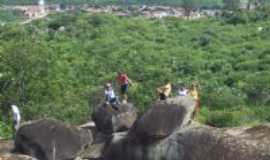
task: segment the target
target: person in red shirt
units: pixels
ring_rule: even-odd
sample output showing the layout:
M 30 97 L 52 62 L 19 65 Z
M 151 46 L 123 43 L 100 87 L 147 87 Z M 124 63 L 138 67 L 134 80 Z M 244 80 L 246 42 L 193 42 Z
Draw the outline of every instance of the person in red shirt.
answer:
M 127 103 L 127 93 L 129 85 L 130 84 L 132 83 L 130 79 L 128 78 L 127 74 L 126 74 L 122 72 L 118 72 L 117 80 L 119 85 L 120 85 L 121 92 L 122 98 L 122 103 Z

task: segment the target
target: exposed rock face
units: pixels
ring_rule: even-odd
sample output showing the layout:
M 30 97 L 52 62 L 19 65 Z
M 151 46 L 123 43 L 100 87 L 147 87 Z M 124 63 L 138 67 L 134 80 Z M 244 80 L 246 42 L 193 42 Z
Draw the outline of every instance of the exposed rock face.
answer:
M 86 148 L 79 156 L 79 157 L 83 159 L 98 160 L 102 160 L 103 156 L 103 151 L 105 147 L 107 142 L 111 137 L 111 135 L 107 135 L 100 132 L 96 132 L 98 133 L 94 134 L 94 139 L 93 143 Z
M 36 160 L 38 159 L 25 155 L 13 154 L 7 153 L 5 154 L 0 155 L 0 160 Z
M 67 126 L 61 122 L 50 120 L 42 120 L 23 125 L 18 131 L 15 143 L 18 152 L 36 157 L 41 160 L 72 160 L 70 159 L 83 160 L 87 159 L 96 160 L 270 160 L 270 124 L 260 125 L 253 127 L 226 128 L 220 129 L 207 126 L 191 121 L 191 116 L 195 107 L 195 103 L 191 97 L 179 97 L 157 102 L 152 107 L 152 108 L 135 123 L 130 130 L 126 130 L 133 124 L 137 116 L 136 112 L 133 106 L 129 104 L 118 106 L 119 110 L 115 110 L 110 107 L 105 107 L 101 106 L 95 111 L 93 119 L 96 123 L 89 123 L 80 127 L 89 129 L 82 130 Z M 19 155 L 8 154 L 4 155 L 9 158 L 15 156 L 14 160 L 35 160 L 30 157 L 23 157 Z M 7 143 L 6 147 L 2 147 L 4 152 L 8 151 L 11 143 Z M 87 132 L 91 130 L 95 132 L 93 142 L 92 135 Z M 86 148 L 82 149 L 86 144 L 89 144 Z M 124 130 L 126 132 L 116 132 Z
M 143 143 L 135 141 L 128 136 L 121 134 L 115 135 L 110 145 L 105 151 L 105 160 L 165 160 L 163 159 L 170 160 L 270 160 L 270 137 L 269 133 L 270 127 L 266 125 L 264 126 L 259 126 L 259 132 L 253 130 L 258 130 L 258 127 L 250 128 L 226 129 L 220 129 L 212 128 L 202 125 L 193 125 L 186 127 L 180 129 L 168 137 L 160 141 L 157 141 L 153 143 Z M 253 134 L 249 134 L 251 130 Z
M 153 105 L 135 124 L 132 129 L 131 128 L 130 134 L 136 134 L 136 137 L 139 138 L 144 139 L 163 138 L 170 135 L 176 128 L 180 128 L 186 125 L 190 122 L 193 111 L 194 113 L 195 106 L 195 102 L 192 97 L 186 96 L 182 97 L 172 98 L 165 101 L 159 101 L 154 104 Z
M 137 114 L 136 109 L 133 105 L 128 103 L 129 104 L 121 104 L 117 105 L 118 110 L 113 109 L 111 106 L 104 104 L 99 105 L 94 112 L 92 118 L 95 123 L 98 130 L 99 131 L 106 134 L 111 134 L 115 132 L 122 131 L 129 129 L 137 119 Z
M 44 160 L 61 160 L 74 159 L 79 151 L 87 144 L 91 143 L 92 139 L 92 135 L 86 130 L 80 130 L 74 127 L 68 126 L 63 123 L 59 121 L 51 120 L 43 119 L 45 120 L 40 120 L 29 123 L 21 126 L 17 133 L 15 141 L 15 151 L 23 154 L 30 155 L 39 159 Z
M 14 148 L 14 142 L 10 140 L 0 140 L 0 155 L 3 154 L 11 152 Z

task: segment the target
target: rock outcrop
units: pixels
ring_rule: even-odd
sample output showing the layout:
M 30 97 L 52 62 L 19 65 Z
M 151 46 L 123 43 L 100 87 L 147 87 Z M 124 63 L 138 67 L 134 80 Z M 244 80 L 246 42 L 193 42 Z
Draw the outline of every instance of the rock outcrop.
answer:
M 7 153 L 5 154 L 0 154 L 0 160 L 36 160 L 38 159 L 25 155 L 15 154 Z
M 92 116 L 92 118 L 96 125 L 98 131 L 107 134 L 111 134 L 115 132 L 124 131 L 129 129 L 137 119 L 137 112 L 135 107 L 131 104 L 127 103 L 128 104 L 121 104 L 117 105 L 118 110 L 114 109 L 109 105 L 103 104 L 99 105 L 95 110 Z
M 95 123 L 91 122 L 81 126 L 81 128 L 89 128 L 82 130 L 68 126 L 58 121 L 46 120 L 36 121 L 22 126 L 18 131 L 15 143 L 17 152 L 30 155 L 41 160 L 69 160 L 73 159 L 80 160 L 153 160 L 270 160 L 270 124 L 260 125 L 249 127 L 227 128 L 220 129 L 197 123 L 191 120 L 191 116 L 195 108 L 195 102 L 191 97 L 187 96 L 186 97 L 174 98 L 154 103 L 152 107 L 140 118 L 133 124 L 137 117 L 136 109 L 130 104 L 127 104 L 118 106 L 119 110 L 115 110 L 109 106 L 105 107 L 102 105 L 94 111 L 93 118 Z M 92 136 L 87 132 L 91 130 L 94 133 L 92 142 Z M 9 150 L 8 144 L 2 151 Z M 83 151 L 82 149 L 86 144 L 90 144 Z
M 14 148 L 14 142 L 11 140 L 0 140 L 0 155 L 7 153 L 10 153 Z
M 269 132 L 270 128 L 269 125 L 265 125 L 247 128 L 229 129 L 219 129 L 197 124 L 192 124 L 176 131 L 168 137 L 164 139 L 150 143 L 142 143 L 130 138 L 129 136 L 118 132 L 113 138 L 111 143 L 105 151 L 105 160 L 165 160 L 163 159 L 170 160 L 270 160 L 270 137 Z
M 37 159 L 26 155 L 16 154 L 12 153 L 14 149 L 14 142 L 11 140 L 0 140 L 0 160 L 37 160 Z
M 187 125 L 191 120 L 192 113 L 194 112 L 195 104 L 194 98 L 187 96 L 183 97 L 180 97 L 168 99 L 165 101 L 159 101 L 153 104 L 151 108 L 138 120 L 137 120 L 135 124 L 130 131 L 130 134 L 136 134 L 136 138 L 147 139 L 145 140 L 150 139 L 163 138 L 170 135 L 173 131 L 177 129 Z
M 154 104 L 151 109 L 140 118 L 128 132 L 118 133 L 114 134 L 106 147 L 103 151 L 104 160 L 188 160 L 266 160 L 270 159 L 270 125 L 263 125 L 254 127 L 232 128 L 220 129 L 211 127 L 196 123 L 191 121 L 191 116 L 195 108 L 195 104 L 192 98 L 187 96 L 187 97 L 169 99 L 165 101 L 161 101 Z
M 41 160 L 61 160 L 74 159 L 79 152 L 88 144 L 90 144 L 92 140 L 92 136 L 90 132 L 86 130 L 80 130 L 74 127 L 68 126 L 63 123 L 59 121 L 51 120 L 43 119 L 45 120 L 40 120 L 34 121 L 30 123 L 22 125 L 19 129 L 16 135 L 15 144 L 15 151 L 19 153 L 29 155 L 37 158 Z

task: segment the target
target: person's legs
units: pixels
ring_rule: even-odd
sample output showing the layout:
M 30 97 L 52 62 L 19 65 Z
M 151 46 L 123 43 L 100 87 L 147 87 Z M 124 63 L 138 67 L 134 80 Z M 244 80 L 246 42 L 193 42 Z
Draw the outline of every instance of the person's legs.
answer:
M 124 84 L 126 85 L 122 85 L 121 88 L 122 99 L 122 103 L 127 103 L 127 98 L 128 100 L 127 94 L 128 88 L 128 84 Z
M 110 100 L 110 103 L 113 109 L 118 110 L 120 109 L 117 107 L 117 98 L 114 98 Z
M 164 93 L 160 93 L 160 100 L 166 100 L 166 97 Z
M 13 125 L 12 123 L 13 127 L 12 125 L 13 133 L 13 137 L 14 141 L 16 137 L 17 125 L 17 121 L 13 120 Z
M 200 104 L 199 100 L 196 100 L 195 104 L 196 103 L 195 105 L 195 109 L 192 116 L 192 119 L 195 119 L 199 112 L 200 108 Z

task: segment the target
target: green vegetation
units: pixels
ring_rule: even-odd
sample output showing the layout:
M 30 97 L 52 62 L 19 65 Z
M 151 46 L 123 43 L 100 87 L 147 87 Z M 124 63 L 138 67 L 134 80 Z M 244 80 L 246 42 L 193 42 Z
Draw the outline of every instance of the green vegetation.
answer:
M 141 113 L 147 109 L 152 101 L 156 99 L 154 89 L 168 79 L 172 81 L 175 89 L 180 84 L 190 85 L 194 81 L 199 82 L 202 108 L 201 113 L 198 119 L 202 122 L 221 127 L 270 121 L 270 26 L 270 9 L 266 7 L 257 11 L 245 12 L 224 13 L 221 17 L 190 21 L 173 18 L 159 19 L 146 19 L 142 17 L 120 17 L 100 14 L 94 15 L 79 12 L 51 15 L 45 20 L 38 20 L 26 25 L 8 24 L 0 27 L 0 100 L 1 104 L 0 117 L 0 136 L 6 136 L 6 132 L 11 130 L 5 124 L 10 118 L 6 107 L 8 102 L 14 102 L 21 106 L 24 120 L 52 117 L 77 124 L 89 119 L 92 108 L 103 100 L 103 84 L 108 81 L 115 80 L 117 70 L 124 70 L 135 83 L 130 89 L 129 95 L 131 103 L 135 103 Z
M 22 12 L 21 12 L 17 10 L 0 10 L 0 23 L 10 22 L 19 21 L 23 20 L 25 17 Z

